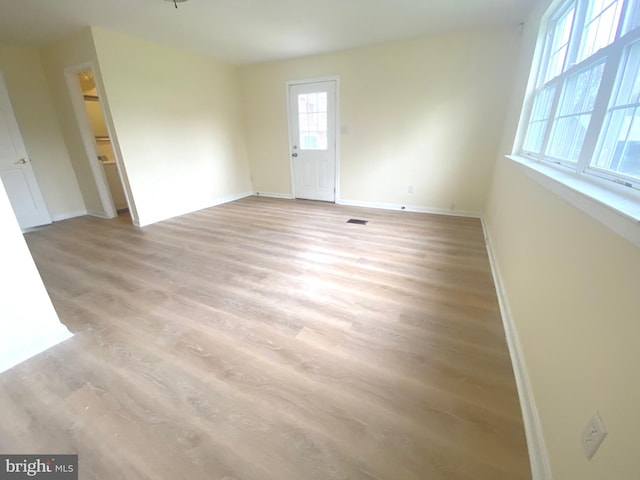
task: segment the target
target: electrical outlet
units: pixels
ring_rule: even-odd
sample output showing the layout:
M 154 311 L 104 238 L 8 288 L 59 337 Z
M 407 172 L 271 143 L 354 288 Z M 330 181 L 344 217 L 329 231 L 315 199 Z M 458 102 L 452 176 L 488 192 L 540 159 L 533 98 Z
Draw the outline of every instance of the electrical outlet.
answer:
M 409 185 L 407 189 L 408 194 L 412 194 L 413 192 L 413 186 L 411 185 Z
M 589 421 L 583 430 L 581 438 L 583 449 L 587 458 L 591 459 L 606 436 L 607 433 L 601 418 L 597 412 Z

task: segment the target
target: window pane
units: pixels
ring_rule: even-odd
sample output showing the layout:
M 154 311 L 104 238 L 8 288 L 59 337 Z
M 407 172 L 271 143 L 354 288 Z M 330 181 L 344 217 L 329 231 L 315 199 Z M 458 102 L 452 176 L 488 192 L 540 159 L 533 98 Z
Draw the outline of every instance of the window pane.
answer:
M 314 132 L 309 131 L 305 132 L 300 132 L 300 150 L 327 150 L 328 145 L 326 132 Z
M 317 94 L 318 96 L 318 112 L 326 112 L 328 111 L 327 106 L 327 92 L 321 92 Z
M 573 75 L 567 79 L 560 103 L 559 111 L 559 115 L 566 115 L 592 112 L 603 71 L 604 63 L 599 63 L 591 67 L 578 73 Z
M 567 78 L 562 93 L 557 113 L 552 130 L 547 150 L 549 155 L 562 160 L 577 161 L 580 154 L 595 102 L 602 75 L 604 64 L 599 63 L 587 69 L 577 73 Z
M 593 165 L 597 167 L 635 177 L 640 179 L 640 112 L 637 108 L 615 110 L 608 115 L 607 124 L 607 130 L 598 155 Z
M 309 118 L 308 120 L 309 115 L 305 113 L 301 113 L 299 116 L 299 130 L 302 131 L 308 131 L 309 129 Z
M 618 106 L 635 104 L 639 102 L 640 88 L 640 42 L 637 42 L 630 46 L 624 64 L 621 68 L 622 72 L 619 76 L 619 87 L 615 98 L 612 104 L 613 107 Z
M 587 15 L 582 37 L 578 62 L 586 58 L 612 43 L 615 39 L 623 3 L 623 0 L 591 0 L 588 5 Z
M 629 50 L 626 61 L 621 70 L 618 81 L 619 86 L 617 94 L 611 103 L 606 116 L 598 152 L 592 162 L 593 166 L 635 177 L 640 179 L 640 42 L 636 42 Z
M 300 140 L 301 149 L 306 150 L 312 149 L 316 149 L 317 142 L 317 138 L 315 134 L 311 132 L 301 132 L 301 142 Z
M 327 121 L 327 92 L 319 92 L 315 93 L 302 94 L 298 96 L 298 105 L 299 113 L 298 117 L 299 145 L 301 150 L 325 150 L 328 148 Z
M 308 95 L 307 108 L 308 113 L 317 112 L 317 95 L 318 94 L 314 93 Z
M 523 148 L 527 151 L 536 153 L 540 153 L 542 148 L 542 144 L 546 130 L 556 88 L 552 85 L 542 90 L 536 95 Z
M 308 115 L 308 122 L 309 120 L 308 126 L 308 130 L 313 131 L 317 131 L 318 129 L 318 114 L 316 113 L 311 113 L 309 114 Z
M 558 119 L 555 123 L 552 131 L 549 148 L 549 155 L 555 158 L 571 161 L 577 161 L 579 157 L 589 123 L 590 115 L 581 115 Z
M 575 13 L 575 3 L 572 3 L 570 7 L 566 9 L 554 23 L 550 35 L 550 44 L 549 55 L 545 74 L 543 77 L 545 82 L 559 75 L 564 69 L 568 46 Z
M 625 25 L 623 30 L 623 34 L 625 34 L 637 27 L 640 26 L 640 1 L 636 0 L 627 0 L 628 5 L 627 10 Z

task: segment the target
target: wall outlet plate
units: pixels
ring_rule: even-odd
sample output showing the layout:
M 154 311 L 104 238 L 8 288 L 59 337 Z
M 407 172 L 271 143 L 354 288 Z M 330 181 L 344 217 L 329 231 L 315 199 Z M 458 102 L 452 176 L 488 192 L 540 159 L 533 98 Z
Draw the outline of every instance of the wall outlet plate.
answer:
M 581 441 L 585 454 L 588 459 L 591 459 L 608 433 L 607 432 L 600 416 L 597 412 L 589 421 L 582 432 Z

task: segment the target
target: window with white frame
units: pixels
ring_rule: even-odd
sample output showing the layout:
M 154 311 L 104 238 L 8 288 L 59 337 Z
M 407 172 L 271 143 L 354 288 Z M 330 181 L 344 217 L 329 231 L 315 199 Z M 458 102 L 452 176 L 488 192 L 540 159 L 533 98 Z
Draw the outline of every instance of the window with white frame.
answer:
M 539 62 L 536 66 L 536 84 L 528 106 L 524 136 L 518 153 L 537 160 L 559 164 L 573 170 L 576 175 L 595 175 L 632 188 L 640 189 L 640 0 L 569 0 L 554 3 L 543 26 L 543 43 Z

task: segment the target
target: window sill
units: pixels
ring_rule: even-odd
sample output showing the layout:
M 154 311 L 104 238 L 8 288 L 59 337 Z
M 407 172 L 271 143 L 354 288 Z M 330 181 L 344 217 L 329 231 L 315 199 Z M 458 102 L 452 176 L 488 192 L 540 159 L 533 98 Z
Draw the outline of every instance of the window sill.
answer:
M 532 160 L 516 154 L 506 156 L 516 163 L 527 176 L 585 213 L 589 215 L 640 248 L 640 192 L 597 178 L 585 178 L 563 168 Z

